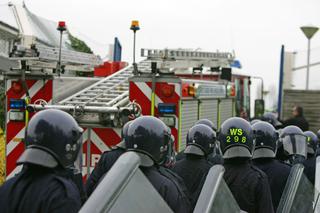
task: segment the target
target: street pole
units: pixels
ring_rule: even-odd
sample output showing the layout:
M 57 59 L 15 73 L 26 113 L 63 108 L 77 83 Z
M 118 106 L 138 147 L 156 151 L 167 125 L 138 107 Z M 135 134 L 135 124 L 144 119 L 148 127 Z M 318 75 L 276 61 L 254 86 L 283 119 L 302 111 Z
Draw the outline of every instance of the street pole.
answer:
M 313 26 L 303 26 L 301 27 L 300 28 L 308 40 L 308 44 L 307 61 L 307 65 L 306 82 L 306 90 L 310 89 L 309 88 L 309 79 L 310 63 L 310 47 L 311 39 L 318 30 L 320 28 Z
M 311 39 L 308 38 L 308 43 L 307 58 L 307 66 L 306 81 L 306 90 L 310 89 L 309 88 L 309 78 L 310 62 L 310 49 Z

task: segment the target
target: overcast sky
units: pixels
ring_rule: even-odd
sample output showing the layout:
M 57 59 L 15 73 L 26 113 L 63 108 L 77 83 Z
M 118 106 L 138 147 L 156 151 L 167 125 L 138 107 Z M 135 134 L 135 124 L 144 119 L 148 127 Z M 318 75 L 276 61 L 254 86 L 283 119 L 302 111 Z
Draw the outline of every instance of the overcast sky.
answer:
M 123 59 L 131 62 L 132 54 L 132 33 L 129 29 L 131 20 L 136 19 L 140 21 L 141 30 L 137 33 L 137 48 L 200 48 L 206 51 L 214 51 L 218 49 L 222 51 L 235 51 L 243 66 L 243 72 L 264 77 L 266 89 L 277 84 L 279 72 L 280 50 L 281 44 L 285 45 L 287 50 L 305 50 L 307 46 L 307 40 L 299 29 L 300 25 L 314 25 L 320 27 L 320 0 L 314 0 L 193 0 L 125 0 L 110 1 L 100 0 L 24 0 L 29 10 L 40 16 L 56 21 L 65 20 L 67 24 L 81 32 L 82 36 L 87 38 L 95 51 L 103 56 L 107 54 L 108 44 L 113 42 L 115 35 L 119 38 L 123 47 Z M 312 47 L 320 50 L 320 32 L 312 40 Z M 315 51 L 319 55 L 320 51 Z

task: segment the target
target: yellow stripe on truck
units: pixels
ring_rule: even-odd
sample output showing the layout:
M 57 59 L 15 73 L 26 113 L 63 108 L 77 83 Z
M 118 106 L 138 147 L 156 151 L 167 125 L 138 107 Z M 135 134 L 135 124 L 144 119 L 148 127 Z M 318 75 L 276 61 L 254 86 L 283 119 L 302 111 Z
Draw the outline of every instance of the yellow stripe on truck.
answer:
M 151 97 L 151 116 L 154 116 L 155 102 L 155 94 L 156 93 L 152 92 Z

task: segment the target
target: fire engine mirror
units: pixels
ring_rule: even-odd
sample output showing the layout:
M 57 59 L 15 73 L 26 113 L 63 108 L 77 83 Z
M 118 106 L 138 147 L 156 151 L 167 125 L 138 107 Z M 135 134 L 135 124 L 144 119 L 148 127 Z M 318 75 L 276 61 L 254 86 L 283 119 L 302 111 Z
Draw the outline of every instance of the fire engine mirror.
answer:
M 230 68 L 222 68 L 220 78 L 224 80 L 231 81 L 232 75 L 232 69 Z
M 265 108 L 264 100 L 262 99 L 256 99 L 255 102 L 254 112 L 255 118 L 258 118 L 263 116 L 264 112 L 264 106 Z

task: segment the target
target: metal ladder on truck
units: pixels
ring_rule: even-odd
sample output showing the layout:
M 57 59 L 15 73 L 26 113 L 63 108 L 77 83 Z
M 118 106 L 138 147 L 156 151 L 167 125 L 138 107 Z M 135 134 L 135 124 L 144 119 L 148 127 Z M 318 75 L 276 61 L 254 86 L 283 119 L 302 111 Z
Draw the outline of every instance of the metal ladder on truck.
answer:
M 35 69 L 46 70 L 53 70 L 57 68 L 57 63 L 59 59 L 59 48 L 55 47 L 51 47 L 38 44 L 33 44 L 30 49 L 23 46 L 19 45 L 14 46 L 9 58 L 26 61 L 26 65 L 31 68 L 37 70 Z M 101 59 L 97 56 L 93 54 L 85 53 L 80 52 L 66 49 L 61 49 L 61 63 L 64 70 L 72 71 L 89 72 L 93 72 L 95 66 L 97 66 L 103 63 Z
M 101 80 L 86 88 L 63 100 L 54 105 L 39 104 L 35 105 L 29 105 L 30 109 L 36 111 L 51 108 L 63 110 L 72 114 L 80 124 L 97 126 L 109 126 L 114 127 L 121 126 L 127 120 L 121 120 L 121 116 L 124 115 L 123 119 L 127 119 L 127 116 L 132 113 L 137 113 L 141 110 L 138 104 L 132 103 L 129 100 L 129 83 L 128 79 L 133 75 L 133 67 L 129 66 Z M 143 60 L 137 64 L 139 71 L 149 71 L 151 63 L 147 60 Z

